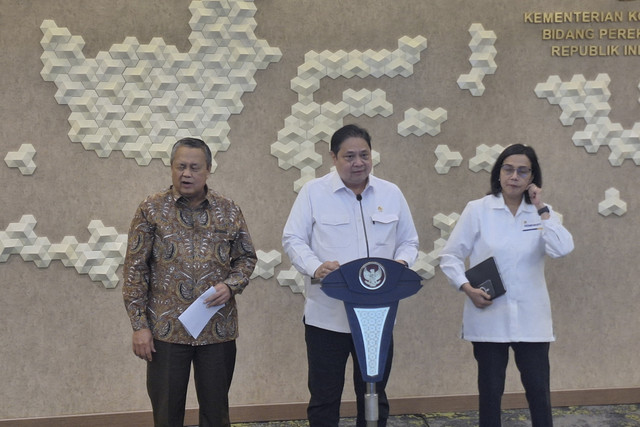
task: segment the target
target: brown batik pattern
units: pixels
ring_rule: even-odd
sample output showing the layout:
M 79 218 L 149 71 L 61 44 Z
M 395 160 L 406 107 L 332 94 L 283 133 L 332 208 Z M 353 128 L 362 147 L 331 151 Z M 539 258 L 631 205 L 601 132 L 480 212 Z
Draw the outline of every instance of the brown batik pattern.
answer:
M 246 224 L 240 209 L 233 201 L 209 190 L 206 199 L 198 208 L 190 209 L 184 199 L 170 189 L 149 197 L 138 207 L 129 231 L 127 253 L 125 260 L 123 294 L 126 308 L 134 330 L 150 327 L 155 338 L 164 341 L 183 344 L 200 345 L 223 342 L 238 338 L 238 316 L 235 298 L 247 285 L 256 263 L 256 256 Z M 222 282 L 226 283 L 232 291 L 232 298 L 211 320 L 197 339 L 190 336 L 177 318 L 199 295 L 214 285 Z

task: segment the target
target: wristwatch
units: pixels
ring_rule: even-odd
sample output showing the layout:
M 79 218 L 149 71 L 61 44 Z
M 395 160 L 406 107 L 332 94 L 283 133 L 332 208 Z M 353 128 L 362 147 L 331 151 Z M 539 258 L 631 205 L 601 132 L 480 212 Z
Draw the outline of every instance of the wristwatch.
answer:
M 549 206 L 545 206 L 537 211 L 540 216 L 545 213 L 549 213 L 550 211 L 548 207 Z

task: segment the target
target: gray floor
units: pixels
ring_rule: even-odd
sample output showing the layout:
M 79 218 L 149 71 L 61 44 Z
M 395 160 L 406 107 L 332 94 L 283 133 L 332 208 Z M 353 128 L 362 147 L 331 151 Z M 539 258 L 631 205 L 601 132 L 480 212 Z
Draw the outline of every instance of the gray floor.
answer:
M 553 409 L 554 427 L 640 427 L 640 404 L 632 405 L 590 406 L 560 408 Z M 421 414 L 397 416 L 392 417 L 388 420 L 387 427 L 466 427 L 477 426 L 477 414 L 474 410 L 469 412 L 430 414 Z M 503 414 L 503 427 L 530 427 L 529 415 L 527 410 L 505 410 Z M 233 424 L 233 427 L 301 427 L 308 426 L 307 422 L 303 420 L 297 421 L 276 421 L 261 423 L 241 423 Z M 340 421 L 340 427 L 355 427 L 355 421 L 351 417 Z

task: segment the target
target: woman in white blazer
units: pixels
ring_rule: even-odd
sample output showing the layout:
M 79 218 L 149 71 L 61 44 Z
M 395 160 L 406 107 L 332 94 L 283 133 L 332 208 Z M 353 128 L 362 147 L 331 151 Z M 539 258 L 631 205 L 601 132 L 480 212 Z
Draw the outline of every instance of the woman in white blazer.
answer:
M 478 369 L 479 409 L 480 427 L 495 427 L 501 425 L 501 403 L 510 348 L 514 351 L 515 359 L 527 397 L 533 427 L 552 426 L 550 387 L 549 346 L 554 339 L 549 296 L 544 274 L 544 262 L 547 255 L 553 258 L 565 256 L 574 249 L 573 238 L 551 208 L 542 201 L 542 180 L 541 171 L 534 149 L 521 144 L 515 144 L 506 148 L 497 159 L 491 173 L 491 191 L 484 197 L 468 203 L 440 255 L 440 267 L 452 285 L 466 294 L 463 316 L 462 338 L 471 342 Z M 472 287 L 465 276 L 465 261 L 473 266 L 490 257 L 494 257 L 506 291 L 504 295 L 492 300 L 484 290 Z

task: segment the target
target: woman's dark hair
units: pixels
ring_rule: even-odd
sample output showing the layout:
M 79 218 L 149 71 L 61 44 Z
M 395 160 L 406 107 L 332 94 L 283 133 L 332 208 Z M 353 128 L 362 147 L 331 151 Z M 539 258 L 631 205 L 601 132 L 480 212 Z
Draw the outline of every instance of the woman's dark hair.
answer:
M 333 153 L 337 155 L 340 149 L 342 143 L 348 138 L 355 137 L 364 139 L 367 143 L 371 150 L 371 138 L 367 130 L 358 126 L 354 124 L 346 125 L 339 129 L 332 135 L 330 143 L 330 149 Z
M 491 190 L 487 193 L 496 196 L 503 191 L 500 182 L 500 174 L 503 163 L 506 158 L 512 155 L 526 155 L 531 164 L 531 171 L 533 179 L 532 183 L 538 187 L 542 187 L 542 179 L 540 166 L 534 149 L 528 146 L 521 144 L 513 144 L 506 148 L 498 157 L 491 171 Z M 532 204 L 527 190 L 524 193 L 525 203 Z
M 170 158 L 170 164 L 173 164 L 174 157 L 176 152 L 179 147 L 185 146 L 191 148 L 197 148 L 203 150 L 206 157 L 206 162 L 207 168 L 211 168 L 212 164 L 212 154 L 210 149 L 205 142 L 197 138 L 193 138 L 188 137 L 178 140 L 173 146 Z

